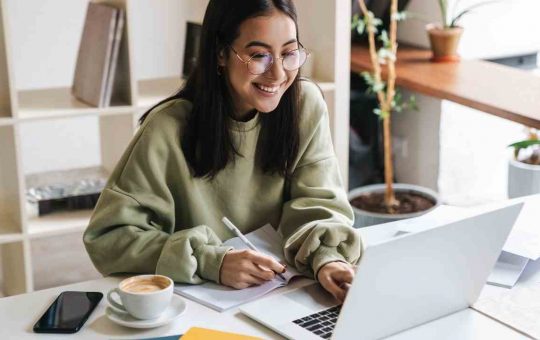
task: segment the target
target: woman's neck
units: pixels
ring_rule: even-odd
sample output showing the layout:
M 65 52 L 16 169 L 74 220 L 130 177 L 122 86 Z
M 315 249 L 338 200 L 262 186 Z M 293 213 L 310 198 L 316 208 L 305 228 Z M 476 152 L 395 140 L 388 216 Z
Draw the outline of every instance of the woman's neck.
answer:
M 246 122 L 249 121 L 255 117 L 257 113 L 258 113 L 256 109 L 252 109 L 242 114 L 235 113 L 233 117 L 234 120 L 242 122 Z

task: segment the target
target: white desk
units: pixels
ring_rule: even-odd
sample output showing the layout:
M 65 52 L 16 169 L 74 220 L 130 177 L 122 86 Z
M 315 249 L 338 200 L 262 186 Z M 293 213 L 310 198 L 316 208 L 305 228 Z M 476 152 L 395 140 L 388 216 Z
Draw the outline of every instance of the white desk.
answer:
M 117 277 L 108 277 L 102 279 L 64 286 L 6 298 L 0 299 L 0 339 L 68 339 L 76 337 L 83 339 L 132 339 L 181 334 L 191 327 L 198 326 L 241 333 L 269 339 L 280 339 L 280 336 L 245 316 L 235 309 L 221 314 L 187 299 L 187 311 L 173 323 L 158 328 L 147 330 L 128 329 L 117 325 L 108 320 L 104 313 L 107 303 L 103 300 L 80 331 L 73 335 L 62 335 L 36 334 L 32 332 L 33 325 L 59 293 L 66 290 L 97 291 L 106 292 L 117 285 L 121 278 Z M 393 340 L 429 340 L 436 339 L 467 340 L 528 339 L 527 337 L 498 322 L 471 309 L 462 311 L 403 332 L 387 338 Z M 363 229 L 360 232 L 368 243 L 392 236 L 396 231 L 386 227 L 377 226 Z M 294 282 L 289 286 L 272 292 L 273 295 L 307 284 L 307 279 Z M 492 291 L 497 287 L 487 286 L 486 291 Z
M 99 291 L 105 293 L 119 282 L 121 278 L 110 277 L 102 279 L 64 286 L 6 298 L 0 299 L 0 339 L 69 339 L 73 338 L 86 339 L 130 339 L 179 334 L 183 333 L 192 326 L 198 326 L 236 332 L 271 339 L 280 339 L 280 336 L 248 318 L 236 310 L 219 313 L 186 299 L 188 305 L 185 313 L 172 323 L 158 328 L 146 330 L 138 330 L 126 328 L 115 324 L 108 320 L 104 313 L 107 304 L 104 298 L 84 326 L 78 333 L 71 335 L 49 334 L 36 334 L 32 332 L 33 325 L 59 293 L 66 290 Z M 510 340 L 515 339 L 526 339 L 526 337 L 495 321 L 471 309 L 443 318 L 390 337 L 391 340 L 452 339 L 468 339 L 472 340 L 487 339 L 491 340 L 500 339 Z M 301 286 L 305 282 L 296 282 L 294 286 Z

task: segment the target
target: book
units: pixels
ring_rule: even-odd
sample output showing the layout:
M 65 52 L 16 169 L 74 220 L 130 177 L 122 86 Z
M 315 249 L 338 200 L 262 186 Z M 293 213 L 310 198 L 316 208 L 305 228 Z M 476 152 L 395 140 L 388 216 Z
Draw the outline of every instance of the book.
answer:
M 103 105 L 106 106 L 111 106 L 111 99 L 113 91 L 117 89 L 114 87 L 117 69 L 118 57 L 120 49 L 124 26 L 124 9 L 118 9 L 117 16 L 115 28 L 115 34 L 113 42 L 111 57 L 109 65 L 109 69 L 107 73 L 107 77 L 105 85 L 105 97 Z
M 72 94 L 80 100 L 90 105 L 102 108 L 105 104 L 106 87 L 116 31 L 116 26 L 118 15 L 118 9 L 114 7 L 99 3 L 89 2 L 88 4 L 84 26 L 79 48 L 72 89 Z
M 302 275 L 293 268 L 289 267 L 283 275 L 285 280 L 282 279 L 277 276 L 272 280 L 258 286 L 254 286 L 239 290 L 211 282 L 207 282 L 200 285 L 175 284 L 174 293 L 180 295 L 220 312 L 233 308 L 261 297 L 276 289 L 287 285 L 291 279 Z M 261 252 L 273 257 L 280 261 L 284 261 L 282 246 L 282 239 L 274 228 L 269 223 L 265 226 L 245 235 Z M 250 249 L 237 237 L 224 241 L 223 245 L 227 246 L 231 246 L 237 249 Z
M 262 340 L 262 338 L 250 336 L 243 335 L 235 333 L 226 332 L 215 330 L 198 327 L 192 327 L 180 338 L 183 340 Z
M 202 25 L 198 23 L 188 21 L 186 25 L 186 30 L 185 43 L 183 64 L 182 73 L 183 78 L 187 79 L 196 66 L 200 48 L 200 42 L 202 31 Z

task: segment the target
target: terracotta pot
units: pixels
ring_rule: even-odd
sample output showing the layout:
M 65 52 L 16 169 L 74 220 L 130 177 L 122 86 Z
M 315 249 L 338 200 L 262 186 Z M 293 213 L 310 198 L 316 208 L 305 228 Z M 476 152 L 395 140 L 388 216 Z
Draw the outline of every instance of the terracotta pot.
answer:
M 450 62 L 459 61 L 460 58 L 457 52 L 458 45 L 463 31 L 462 27 L 443 28 L 439 25 L 433 24 L 428 24 L 426 27 L 430 41 L 431 47 L 433 54 L 432 61 L 439 62 Z

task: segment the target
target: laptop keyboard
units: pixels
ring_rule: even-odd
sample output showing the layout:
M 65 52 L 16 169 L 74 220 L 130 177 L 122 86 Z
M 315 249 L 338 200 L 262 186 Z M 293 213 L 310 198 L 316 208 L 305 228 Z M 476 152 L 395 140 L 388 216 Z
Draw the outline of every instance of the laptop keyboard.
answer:
M 341 305 L 339 305 L 322 311 L 317 313 L 312 314 L 302 318 L 297 319 L 292 322 L 304 328 L 318 336 L 325 339 L 329 339 L 331 336 L 335 326 L 339 314 L 341 309 Z

